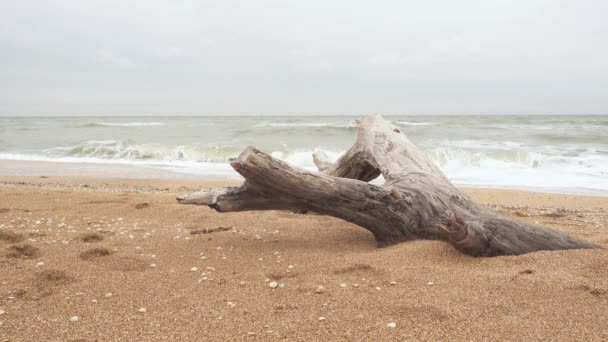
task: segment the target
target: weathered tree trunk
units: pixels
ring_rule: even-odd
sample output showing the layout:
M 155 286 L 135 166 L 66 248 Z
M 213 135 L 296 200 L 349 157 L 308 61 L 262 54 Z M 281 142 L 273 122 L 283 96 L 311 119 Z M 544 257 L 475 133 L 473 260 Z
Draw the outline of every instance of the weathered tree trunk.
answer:
M 437 239 L 446 240 L 464 253 L 482 256 L 515 255 L 541 250 L 555 250 L 599 247 L 546 227 L 505 218 L 489 208 L 474 202 L 465 194 L 455 188 L 437 167 L 396 128 L 379 116 L 369 116 L 358 121 L 358 133 L 356 143 L 337 161 L 331 164 L 323 154 L 316 153 L 313 159 L 321 172 L 315 173 L 291 166 L 252 147 L 248 148 L 230 165 L 246 179 L 242 186 L 207 190 L 176 197 L 180 203 L 206 205 L 220 212 L 256 210 L 289 210 L 304 213 L 309 211 L 337 217 L 361 226 L 372 233 L 380 246 L 384 246 L 414 239 Z M 381 175 L 385 178 L 385 185 L 379 186 L 367 183 Z

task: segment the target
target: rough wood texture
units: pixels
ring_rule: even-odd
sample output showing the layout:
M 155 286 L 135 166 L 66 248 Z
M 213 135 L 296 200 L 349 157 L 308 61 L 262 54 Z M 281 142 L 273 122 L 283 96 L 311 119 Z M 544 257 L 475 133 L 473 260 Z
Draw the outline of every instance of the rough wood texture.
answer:
M 515 255 L 541 250 L 555 250 L 599 247 L 553 229 L 503 217 L 491 209 L 476 203 L 452 185 L 442 172 L 399 130 L 379 116 L 369 116 L 358 121 L 358 132 L 355 144 L 333 164 L 322 153 L 315 153 L 314 160 L 320 171 L 316 173 L 293 167 L 252 147 L 248 148 L 230 165 L 246 179 L 242 186 L 208 190 L 184 195 L 177 198 L 180 203 L 206 205 L 220 212 L 255 210 L 289 210 L 304 213 L 309 211 L 337 217 L 361 226 L 372 233 L 380 246 L 384 246 L 414 239 L 438 239 L 445 240 L 464 253 L 481 256 Z M 381 175 L 385 178 L 385 185 L 379 186 L 367 183 Z

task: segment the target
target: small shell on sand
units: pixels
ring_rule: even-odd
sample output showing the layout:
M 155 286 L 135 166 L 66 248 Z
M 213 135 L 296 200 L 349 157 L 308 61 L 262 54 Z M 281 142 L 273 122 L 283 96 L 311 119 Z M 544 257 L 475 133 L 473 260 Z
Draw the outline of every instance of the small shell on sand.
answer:
M 269 287 L 274 289 L 275 288 L 276 288 L 280 285 L 275 281 L 271 281 L 268 285 Z
M 198 267 L 193 267 L 189 270 L 192 272 L 197 272 L 199 270 Z
M 138 312 L 142 313 L 146 313 L 147 311 L 148 310 L 144 307 L 142 307 L 138 309 Z
M 318 286 L 315 291 L 315 293 L 320 294 L 324 293 L 327 290 L 322 286 Z
M 397 324 L 394 322 L 389 322 L 387 325 L 388 328 L 396 328 Z
M 318 321 L 325 321 L 326 319 L 326 318 L 322 316 L 318 318 Z
M 5 313 L 6 315 L 6 311 L 1 309 L 0 310 L 0 316 L 4 315 Z
M 346 288 L 349 286 L 345 283 L 342 283 L 338 286 L 341 288 Z
M 79 317 L 77 316 L 73 316 L 68 319 L 72 322 L 77 322 L 79 321 Z
M 46 264 L 43 262 L 39 262 L 36 264 L 36 268 L 39 268 L 44 266 Z

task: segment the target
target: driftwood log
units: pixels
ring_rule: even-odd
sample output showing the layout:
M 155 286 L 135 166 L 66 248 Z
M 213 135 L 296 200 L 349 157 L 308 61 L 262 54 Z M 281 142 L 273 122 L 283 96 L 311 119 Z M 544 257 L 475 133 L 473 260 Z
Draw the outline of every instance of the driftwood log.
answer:
M 445 240 L 464 253 L 477 256 L 517 255 L 540 250 L 560 250 L 599 247 L 553 229 L 504 217 L 493 210 L 477 203 L 450 183 L 446 176 L 397 128 L 379 116 L 369 116 L 357 121 L 358 132 L 355 144 L 333 164 L 321 153 L 314 153 L 314 161 L 320 171 L 316 173 L 294 167 L 252 147 L 248 147 L 230 165 L 246 179 L 242 186 L 207 190 L 178 196 L 179 203 L 187 204 L 206 205 L 220 212 L 229 212 L 255 210 L 287 210 L 301 213 L 312 212 L 337 217 L 360 226 L 371 232 L 380 247 L 415 239 L 436 239 Z M 386 182 L 381 186 L 367 183 L 382 175 Z

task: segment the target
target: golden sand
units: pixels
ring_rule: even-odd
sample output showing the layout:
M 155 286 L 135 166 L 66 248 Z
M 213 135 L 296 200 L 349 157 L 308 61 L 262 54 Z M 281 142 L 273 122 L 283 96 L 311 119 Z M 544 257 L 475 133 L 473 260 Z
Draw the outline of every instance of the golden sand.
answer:
M 280 212 L 217 213 L 205 207 L 178 205 L 174 199 L 176 193 L 228 183 L 223 181 L 164 181 L 51 177 L 47 178 L 1 177 L 0 186 L 0 311 L 0 340 L 14 341 L 119 340 L 394 340 L 608 340 L 608 250 L 583 250 L 531 253 L 523 256 L 476 258 L 463 255 L 442 241 L 414 241 L 378 250 L 370 233 L 356 226 L 331 217 Z M 475 199 L 519 219 L 543 223 L 608 248 L 608 198 L 536 193 L 510 190 L 466 189 Z M 234 227 L 228 231 L 210 229 L 220 227 Z

